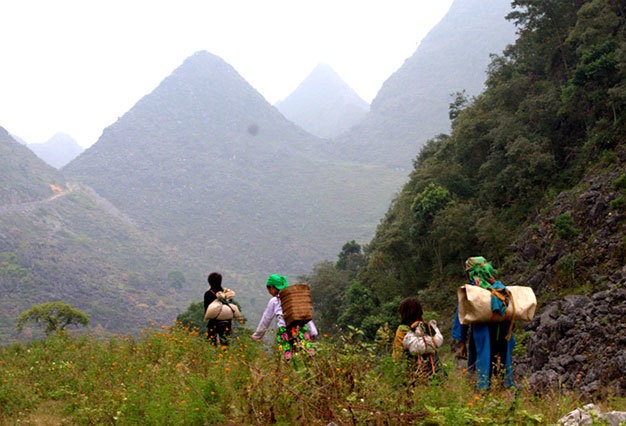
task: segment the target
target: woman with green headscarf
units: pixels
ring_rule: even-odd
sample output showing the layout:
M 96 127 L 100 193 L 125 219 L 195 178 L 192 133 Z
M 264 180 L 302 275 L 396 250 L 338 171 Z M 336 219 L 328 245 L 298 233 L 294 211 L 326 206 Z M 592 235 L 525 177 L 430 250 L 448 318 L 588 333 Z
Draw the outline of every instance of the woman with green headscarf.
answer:
M 512 352 L 515 345 L 515 339 L 510 331 L 511 321 L 475 324 L 470 326 L 461 324 L 457 310 L 452 329 L 452 337 L 460 343 L 462 356 L 468 358 L 468 370 L 475 373 L 477 389 L 489 389 L 492 376 L 497 369 L 503 374 L 505 387 L 514 387 L 512 359 Z M 487 289 L 499 290 L 506 287 L 495 278 L 497 272 L 490 263 L 482 256 L 468 258 L 465 264 L 465 270 L 470 285 L 475 285 Z M 506 308 L 498 298 L 492 297 L 492 310 L 503 314 Z
M 315 325 L 312 320 L 303 326 L 295 326 L 287 325 L 283 317 L 283 313 L 279 295 L 280 291 L 287 287 L 288 283 L 286 277 L 277 274 L 273 274 L 268 277 L 266 284 L 266 288 L 272 297 L 268 303 L 256 330 L 251 336 L 252 340 L 260 341 L 275 317 L 277 321 L 278 330 L 276 338 L 279 346 L 286 360 L 291 359 L 297 349 L 300 348 L 305 350 L 312 355 L 313 351 L 311 341 L 314 340 L 318 333 Z

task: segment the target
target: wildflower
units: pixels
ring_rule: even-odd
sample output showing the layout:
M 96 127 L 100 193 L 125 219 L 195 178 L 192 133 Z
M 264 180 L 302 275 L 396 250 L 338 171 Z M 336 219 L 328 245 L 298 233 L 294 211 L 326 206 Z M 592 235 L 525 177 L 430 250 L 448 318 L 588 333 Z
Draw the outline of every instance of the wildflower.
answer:
M 467 406 L 471 408 L 473 405 L 473 403 L 472 402 L 469 402 L 468 401 Z

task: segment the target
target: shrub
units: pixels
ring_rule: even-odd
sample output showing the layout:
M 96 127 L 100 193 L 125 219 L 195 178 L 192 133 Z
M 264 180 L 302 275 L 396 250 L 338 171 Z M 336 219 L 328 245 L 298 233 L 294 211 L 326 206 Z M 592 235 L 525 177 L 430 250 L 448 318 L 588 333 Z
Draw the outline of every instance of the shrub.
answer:
M 574 221 L 569 214 L 560 214 L 555 220 L 554 224 L 557 235 L 561 238 L 566 240 L 570 240 L 580 234 L 580 230 L 574 226 Z

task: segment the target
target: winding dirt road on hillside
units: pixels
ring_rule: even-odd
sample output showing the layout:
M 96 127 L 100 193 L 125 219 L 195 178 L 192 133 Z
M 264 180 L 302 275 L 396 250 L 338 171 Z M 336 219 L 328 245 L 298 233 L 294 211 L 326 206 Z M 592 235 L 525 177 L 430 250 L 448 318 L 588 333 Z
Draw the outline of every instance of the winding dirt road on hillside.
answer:
M 118 210 L 114 205 L 104 198 L 97 194 L 95 190 L 85 185 L 70 182 L 66 182 L 66 189 L 51 185 L 53 191 L 52 195 L 44 199 L 35 201 L 11 204 L 0 206 L 0 215 L 11 214 L 28 214 L 39 208 L 43 207 L 62 197 L 64 197 L 70 194 L 79 192 L 85 194 L 101 208 L 106 212 L 121 220 L 134 226 L 134 222 L 127 216 Z

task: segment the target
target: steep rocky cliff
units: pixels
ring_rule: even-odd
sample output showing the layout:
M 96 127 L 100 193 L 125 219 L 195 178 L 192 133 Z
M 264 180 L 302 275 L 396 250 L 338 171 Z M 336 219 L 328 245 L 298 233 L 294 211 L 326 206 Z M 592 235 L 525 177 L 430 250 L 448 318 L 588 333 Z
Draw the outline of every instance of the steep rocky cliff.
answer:
M 513 247 L 518 256 L 517 262 L 509 268 L 512 273 L 508 280 L 512 284 L 533 286 L 539 300 L 539 310 L 534 320 L 524 326 L 519 344 L 525 347 L 525 353 L 518 357 L 518 374 L 528 377 L 530 386 L 537 389 L 556 386 L 579 390 L 585 395 L 626 395 L 626 320 L 626 211 L 624 207 L 626 150 L 617 151 L 618 161 L 611 166 L 599 167 L 583 179 L 576 189 L 559 194 L 555 203 L 544 212 L 538 214 L 534 225 L 526 229 Z

